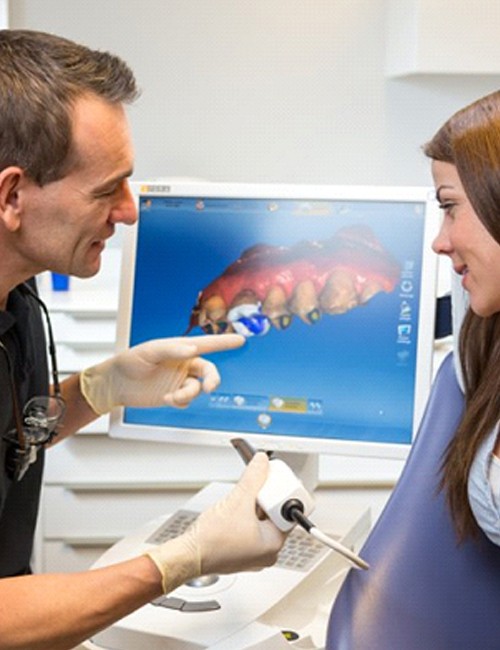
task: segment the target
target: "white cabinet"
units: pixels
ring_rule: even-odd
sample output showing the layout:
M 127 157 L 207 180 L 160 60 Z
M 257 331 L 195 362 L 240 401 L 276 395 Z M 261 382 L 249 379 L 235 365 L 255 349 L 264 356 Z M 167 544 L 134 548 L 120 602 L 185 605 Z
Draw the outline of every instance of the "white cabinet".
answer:
M 496 0 L 477 0 L 473 2 L 466 0 L 388 0 L 387 6 L 386 41 L 386 76 L 393 77 L 433 74 L 470 74 L 479 75 L 500 74 L 500 3 Z

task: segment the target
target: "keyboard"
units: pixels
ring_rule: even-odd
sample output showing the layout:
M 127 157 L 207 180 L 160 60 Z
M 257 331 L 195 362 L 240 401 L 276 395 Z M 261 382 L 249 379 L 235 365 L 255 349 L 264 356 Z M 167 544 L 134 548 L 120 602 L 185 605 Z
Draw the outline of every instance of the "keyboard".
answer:
M 297 571 L 307 572 L 325 555 L 330 552 L 328 548 L 297 526 L 289 534 L 279 554 L 275 566 L 285 569 Z M 182 534 L 193 523 L 200 513 L 184 509 L 180 509 L 174 513 L 158 528 L 147 538 L 146 543 L 159 545 Z

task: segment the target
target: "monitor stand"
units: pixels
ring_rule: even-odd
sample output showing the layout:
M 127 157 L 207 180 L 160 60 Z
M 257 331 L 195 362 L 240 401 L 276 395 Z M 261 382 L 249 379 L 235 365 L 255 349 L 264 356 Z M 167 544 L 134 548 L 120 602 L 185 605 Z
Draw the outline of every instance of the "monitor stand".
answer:
M 217 576 L 217 580 L 183 585 L 162 599 L 146 605 L 93 637 L 86 648 L 113 650 L 135 650 L 146 647 L 150 650 L 290 650 L 295 639 L 297 647 L 314 649 L 324 647 L 329 611 L 340 585 L 352 565 L 340 555 L 326 548 L 309 563 L 299 568 L 279 564 L 261 571 Z M 368 533 L 370 525 L 370 514 L 368 509 L 337 504 L 336 512 L 323 509 L 319 502 L 315 511 L 315 523 L 351 549 L 357 550 Z M 146 551 L 151 545 L 146 542 L 173 515 L 166 515 L 153 520 L 124 538 L 104 553 L 94 566 L 95 568 L 130 558 Z M 204 510 L 228 492 L 232 485 L 225 483 L 211 483 L 186 503 L 182 510 L 198 513 Z M 291 535 L 303 535 L 310 539 L 305 532 L 296 528 Z

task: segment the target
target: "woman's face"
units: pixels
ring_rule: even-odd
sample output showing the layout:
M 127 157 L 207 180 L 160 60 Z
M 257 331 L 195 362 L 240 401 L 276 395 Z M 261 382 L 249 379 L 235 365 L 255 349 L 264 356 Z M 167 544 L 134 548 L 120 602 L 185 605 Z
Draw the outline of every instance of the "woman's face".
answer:
M 462 285 L 469 295 L 471 308 L 478 315 L 484 318 L 500 311 L 500 245 L 490 234 L 477 216 L 466 195 L 455 166 L 449 163 L 438 161 L 432 161 L 432 172 L 438 200 L 443 210 L 443 219 L 440 230 L 432 245 L 433 250 L 439 254 L 447 255 L 451 260 L 454 271 L 462 277 Z

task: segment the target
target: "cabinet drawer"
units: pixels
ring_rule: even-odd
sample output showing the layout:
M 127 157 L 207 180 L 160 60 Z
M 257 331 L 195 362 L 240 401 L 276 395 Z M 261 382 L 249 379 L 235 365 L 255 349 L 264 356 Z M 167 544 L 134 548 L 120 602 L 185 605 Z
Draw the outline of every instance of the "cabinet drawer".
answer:
M 181 507 L 194 494 L 194 489 L 156 489 L 140 490 L 135 489 L 102 488 L 68 489 L 61 486 L 45 486 L 44 493 L 43 537 L 45 541 L 52 540 L 64 541 L 77 540 L 87 540 L 87 546 L 92 539 L 101 540 L 113 540 L 121 537 L 152 519 L 165 514 L 165 516 Z
M 51 319 L 55 341 L 59 343 L 65 343 L 72 347 L 87 347 L 91 346 L 95 348 L 109 347 L 113 348 L 115 343 L 116 335 L 116 322 L 114 318 L 91 318 L 87 319 L 74 316 L 75 315 L 60 313 L 55 313 L 51 315 Z
M 43 548 L 42 567 L 42 571 L 46 573 L 66 573 L 84 571 L 90 568 L 109 547 L 113 544 L 115 540 L 95 539 L 96 540 L 74 539 L 68 538 L 63 541 L 45 541 Z
M 201 485 L 211 481 L 234 480 L 241 475 L 243 468 L 242 462 L 230 446 L 207 448 L 192 446 L 116 439 L 103 435 L 79 435 L 70 437 L 46 452 L 45 485 L 64 485 L 71 488 L 76 485 L 115 484 L 130 486 L 131 489 L 140 489 L 143 484 L 164 486 L 174 484 L 193 484 Z
M 114 354 L 114 349 L 112 345 L 93 346 L 88 343 L 79 347 L 75 347 L 62 343 L 57 343 L 57 356 L 59 369 L 61 373 L 70 374 L 78 372 L 84 368 L 102 362 Z
M 101 434 L 103 435 L 109 433 L 109 416 L 110 415 L 106 414 L 101 416 L 78 431 L 78 435 L 85 434 Z

